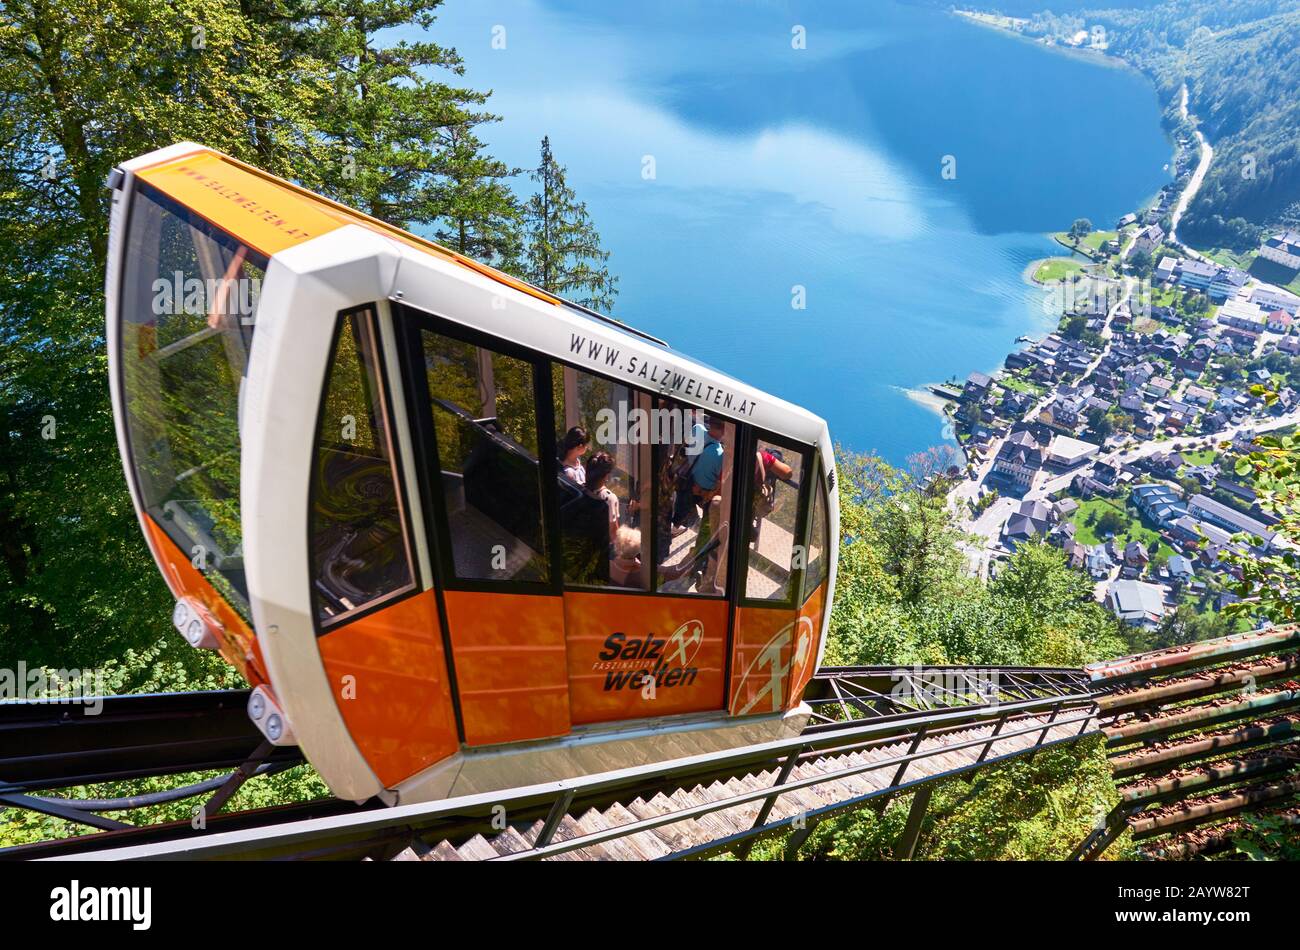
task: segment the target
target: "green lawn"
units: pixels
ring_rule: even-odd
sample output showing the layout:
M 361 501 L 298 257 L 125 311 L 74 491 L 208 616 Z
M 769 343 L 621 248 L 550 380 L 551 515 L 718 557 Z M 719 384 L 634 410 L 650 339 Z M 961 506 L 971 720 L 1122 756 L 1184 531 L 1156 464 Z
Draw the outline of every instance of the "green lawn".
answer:
M 1095 523 L 1105 511 L 1118 512 L 1124 520 L 1124 525 L 1115 537 L 1121 546 L 1132 540 L 1143 542 L 1153 560 L 1162 555 L 1166 557 L 1176 552 L 1159 538 L 1158 533 L 1144 525 L 1122 502 L 1101 498 L 1080 501 L 1080 508 L 1067 518 L 1076 528 L 1076 539 L 1087 546 L 1102 543 L 1107 539 L 1098 534 Z M 1089 514 L 1093 515 L 1093 523 L 1089 525 Z
M 1039 263 L 1034 273 L 1034 280 L 1043 283 L 1060 280 L 1084 272 L 1084 262 L 1078 259 L 1058 257 L 1044 259 Z
M 1256 251 L 1237 252 L 1227 248 L 1211 248 L 1209 249 L 1198 249 L 1205 257 L 1225 266 L 1235 267 L 1244 270 L 1248 270 L 1256 255 Z
M 1083 238 L 1081 243 L 1086 246 L 1095 251 L 1100 249 L 1103 244 L 1110 241 L 1117 240 L 1119 234 L 1114 231 L 1094 231 Z
M 1102 244 L 1119 238 L 1116 231 L 1093 231 L 1084 237 L 1079 243 L 1078 247 L 1081 252 L 1089 254 L 1096 254 L 1100 251 Z M 1053 239 L 1063 246 L 1075 250 L 1075 245 L 1067 232 L 1059 232 L 1052 235 Z
M 1198 249 L 1213 261 L 1224 265 L 1235 267 L 1253 274 L 1266 282 L 1276 284 L 1293 293 L 1300 293 L 1300 273 L 1293 275 L 1290 271 L 1263 259 L 1256 264 L 1257 251 L 1238 252 L 1225 248 Z
M 1035 396 L 1041 395 L 1046 389 L 1041 385 L 1013 374 L 1007 374 L 1000 379 L 999 383 L 1006 388 L 1019 392 Z
M 1205 449 L 1198 451 L 1181 453 L 1184 459 L 1191 465 L 1209 465 L 1214 463 L 1218 456 L 1217 450 L 1213 449 Z
M 1177 288 L 1170 287 L 1154 288 L 1150 295 L 1150 301 L 1152 306 L 1173 307 L 1177 301 L 1178 297 L 1178 292 Z

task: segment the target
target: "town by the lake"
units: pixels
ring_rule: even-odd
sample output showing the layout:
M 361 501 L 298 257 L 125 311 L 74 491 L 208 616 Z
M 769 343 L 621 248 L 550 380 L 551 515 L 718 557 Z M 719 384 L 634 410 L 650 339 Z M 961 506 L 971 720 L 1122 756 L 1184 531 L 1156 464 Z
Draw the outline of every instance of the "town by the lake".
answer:
M 966 458 L 965 470 L 950 467 L 949 499 L 967 536 L 970 572 L 991 578 L 1019 545 L 1036 540 L 1050 541 L 1095 581 L 1095 597 L 1126 623 L 1152 631 L 1178 609 L 1215 616 L 1238 596 L 1231 590 L 1243 576 L 1237 557 L 1273 554 L 1286 544 L 1275 530 L 1278 518 L 1258 506 L 1249 471 L 1238 472 L 1237 460 L 1256 448 L 1259 435 L 1292 431 L 1300 420 L 1300 340 L 1296 318 L 1300 303 L 1300 233 L 1272 233 L 1253 254 L 1204 253 L 1179 241 L 1177 227 L 1214 154 L 1185 113 L 1185 123 L 1177 131 L 1173 179 L 1148 206 L 1100 229 L 1082 218 L 1056 237 L 1063 254 L 1033 264 L 1026 276 L 1043 289 L 1045 308 L 1060 319 L 1056 330 L 1039 339 L 1020 338 L 1000 369 L 929 387 L 941 399 Z M 1225 632 L 1251 623 L 1222 621 Z

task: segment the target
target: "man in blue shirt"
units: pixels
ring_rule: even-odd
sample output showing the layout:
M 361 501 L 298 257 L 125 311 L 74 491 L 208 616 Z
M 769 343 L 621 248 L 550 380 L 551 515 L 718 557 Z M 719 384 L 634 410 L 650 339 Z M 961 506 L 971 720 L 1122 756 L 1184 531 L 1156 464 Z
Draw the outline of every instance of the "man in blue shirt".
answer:
M 696 506 L 704 507 L 707 520 L 711 501 L 717 496 L 722 472 L 724 449 L 721 440 L 726 434 L 726 422 L 706 416 L 703 421 L 694 423 L 685 442 L 686 470 L 679 476 L 672 508 L 672 532 L 674 537 L 699 522 Z
M 707 496 L 717 491 L 723 466 L 724 449 L 721 440 L 725 433 L 725 422 L 712 416 L 705 416 L 703 423 L 696 423 L 692 431 L 692 447 L 697 453 L 692 469 L 692 474 L 697 496 L 704 495 L 704 500 L 707 504 Z

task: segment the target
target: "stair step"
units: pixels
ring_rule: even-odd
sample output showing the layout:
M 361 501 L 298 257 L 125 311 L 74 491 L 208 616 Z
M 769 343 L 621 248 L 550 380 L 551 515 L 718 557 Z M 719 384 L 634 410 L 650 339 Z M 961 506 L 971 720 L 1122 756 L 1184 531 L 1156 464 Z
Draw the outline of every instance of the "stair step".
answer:
M 448 841 L 444 840 L 438 842 L 429 853 L 425 856 L 424 860 L 429 861 L 463 861 L 464 859 L 455 848 Z
M 611 860 L 628 861 L 635 861 L 640 859 L 637 851 L 621 839 L 614 839 L 592 846 L 605 851 Z M 610 821 L 600 812 L 594 809 L 590 809 L 579 818 L 579 824 L 586 834 L 606 830 L 617 824 Z
M 487 841 L 499 855 L 503 855 L 530 850 L 532 843 L 513 828 L 508 826 Z
M 693 842 L 687 822 L 676 822 L 650 829 L 671 851 L 679 851 L 691 847 Z M 646 819 L 660 816 L 665 813 L 664 809 L 657 807 L 638 799 L 628 804 L 628 810 L 639 819 Z
M 464 860 L 487 860 L 497 857 L 498 853 L 482 835 L 477 834 L 456 849 Z
M 713 814 L 706 814 L 687 822 L 695 828 L 690 834 L 694 845 L 703 844 L 734 833 L 734 829 Z M 691 792 L 679 791 L 672 796 L 679 808 L 687 808 L 707 803 L 710 799 L 700 788 L 699 792 L 692 790 Z
M 671 849 L 652 829 L 629 835 L 620 840 L 630 849 L 635 852 L 639 860 L 652 860 L 669 854 Z M 633 823 L 639 820 L 636 814 L 619 803 L 614 803 L 606 809 L 605 818 L 612 825 L 624 825 Z

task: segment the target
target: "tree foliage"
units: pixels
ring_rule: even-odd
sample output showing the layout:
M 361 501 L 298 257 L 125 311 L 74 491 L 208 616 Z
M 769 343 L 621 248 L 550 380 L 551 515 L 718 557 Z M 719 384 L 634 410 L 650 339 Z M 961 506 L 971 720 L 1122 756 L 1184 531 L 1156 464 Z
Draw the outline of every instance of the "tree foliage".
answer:
M 1259 507 L 1280 519 L 1272 528 L 1278 535 L 1269 553 L 1226 551 L 1224 557 L 1240 570 L 1241 577 L 1234 590 L 1242 599 L 1226 608 L 1231 616 L 1261 616 L 1279 624 L 1296 621 L 1300 594 L 1300 508 L 1300 434 L 1292 433 L 1267 435 L 1256 438 L 1254 450 L 1239 457 L 1234 465 L 1237 476 L 1251 479 Z M 1257 386 L 1251 390 L 1273 402 L 1277 397 Z M 1236 536 L 1243 543 L 1254 539 Z
M 528 279 L 536 285 L 554 294 L 573 298 L 577 303 L 602 312 L 611 311 L 617 292 L 617 279 L 611 275 L 606 265 L 609 255 L 601 246 L 599 236 L 586 210 L 566 181 L 566 170 L 554 157 L 548 136 L 541 141 L 539 166 L 530 174 L 538 189 L 525 206 L 526 240 L 523 265 Z
M 508 185 L 515 170 L 487 155 L 476 129 L 498 118 L 486 109 L 487 95 L 462 85 L 463 65 L 455 51 L 432 41 L 392 42 L 390 28 L 404 23 L 432 27 L 441 0 L 15 0 L 0 9 L 0 237 L 0 481 L 0 655 L 36 663 L 92 666 L 163 640 L 199 673 L 212 668 L 169 631 L 170 598 L 142 541 L 123 478 L 108 395 L 102 289 L 107 257 L 107 174 L 117 163 L 154 149 L 189 139 L 209 145 L 394 223 L 434 233 L 458 250 L 509 268 L 519 265 L 522 208 Z M 599 286 L 612 287 L 613 279 L 602 269 Z M 585 249 L 600 252 L 592 229 Z M 581 207 L 565 185 L 569 206 Z
M 954 526 L 943 496 L 873 456 L 842 453 L 838 463 L 841 523 L 841 548 L 826 660 L 830 664 L 1021 664 L 1076 665 L 1123 652 L 1125 645 L 1119 623 L 1093 599 L 1090 581 L 1082 573 L 1069 568 L 1061 551 L 1042 543 L 1022 545 L 990 585 L 967 575 L 962 535 Z

